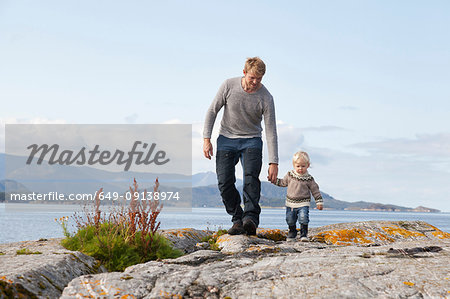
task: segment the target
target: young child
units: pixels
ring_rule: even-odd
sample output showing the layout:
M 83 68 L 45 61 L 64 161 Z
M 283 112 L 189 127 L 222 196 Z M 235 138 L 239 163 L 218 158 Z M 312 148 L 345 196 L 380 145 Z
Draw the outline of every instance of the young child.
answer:
M 287 239 L 289 241 L 294 241 L 297 235 L 296 222 L 299 221 L 300 225 L 300 240 L 304 242 L 308 241 L 307 235 L 308 231 L 309 215 L 309 210 L 311 198 L 311 192 L 314 197 L 318 209 L 323 210 L 323 200 L 317 184 L 307 170 L 310 165 L 309 155 L 301 150 L 293 155 L 293 165 L 294 169 L 288 172 L 283 179 L 277 179 L 275 185 L 282 187 L 287 187 L 286 206 L 286 221 L 289 227 L 289 231 Z

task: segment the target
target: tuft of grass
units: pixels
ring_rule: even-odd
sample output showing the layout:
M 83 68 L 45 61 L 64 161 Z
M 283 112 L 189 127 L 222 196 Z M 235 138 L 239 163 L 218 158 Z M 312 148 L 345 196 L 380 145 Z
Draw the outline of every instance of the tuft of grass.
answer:
M 204 237 L 201 240 L 201 242 L 208 242 L 211 250 L 220 251 L 218 243 L 217 245 L 217 240 L 219 237 L 228 233 L 228 231 L 224 229 L 219 229 L 219 230 L 211 235 Z
M 0 252 L 0 256 L 2 255 L 6 255 L 5 254 L 4 252 Z
M 16 253 L 18 255 L 25 255 L 38 254 L 42 254 L 42 252 L 36 251 L 34 252 L 30 250 L 27 248 L 22 248 L 24 249 L 17 250 Z
M 59 218 L 59 221 L 66 237 L 61 243 L 64 247 L 70 250 L 80 251 L 97 259 L 110 271 L 122 271 L 129 266 L 157 259 L 176 258 L 183 254 L 180 250 L 172 248 L 171 243 L 157 232 L 160 225 L 156 220 L 162 208 L 162 204 L 157 200 L 140 201 L 138 187 L 135 179 L 132 189 L 130 186 L 131 200 L 128 205 L 126 201 L 107 214 L 101 211 L 100 204 L 103 195 L 102 188 L 97 193 L 94 205 L 91 210 L 85 209 L 83 215 L 77 214 L 73 216 L 77 225 L 77 231 L 74 235 L 69 233 L 66 222 L 68 217 Z M 156 178 L 153 194 L 157 193 L 159 184 Z

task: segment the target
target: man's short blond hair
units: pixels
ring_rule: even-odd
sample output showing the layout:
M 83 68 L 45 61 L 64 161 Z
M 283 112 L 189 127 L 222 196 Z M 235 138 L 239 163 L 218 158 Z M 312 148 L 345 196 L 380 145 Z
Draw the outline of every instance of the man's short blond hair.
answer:
M 264 75 L 266 70 L 266 66 L 264 62 L 258 57 L 253 57 L 251 58 L 247 58 L 246 62 L 245 63 L 244 70 L 246 73 L 251 72 L 252 72 L 257 76 L 262 76 Z

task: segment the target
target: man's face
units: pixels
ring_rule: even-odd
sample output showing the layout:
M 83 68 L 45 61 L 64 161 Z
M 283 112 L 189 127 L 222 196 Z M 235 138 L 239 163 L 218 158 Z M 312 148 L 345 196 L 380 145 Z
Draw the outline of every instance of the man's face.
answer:
M 254 73 L 253 71 L 248 71 L 247 73 L 244 69 L 244 76 L 245 84 L 247 88 L 246 92 L 253 92 L 257 90 L 260 86 L 261 82 L 263 76 L 259 76 Z

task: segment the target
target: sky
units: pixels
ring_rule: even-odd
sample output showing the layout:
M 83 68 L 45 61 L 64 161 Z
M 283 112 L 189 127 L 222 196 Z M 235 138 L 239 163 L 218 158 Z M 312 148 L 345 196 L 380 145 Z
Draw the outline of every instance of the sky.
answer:
M 262 82 L 272 94 L 275 102 L 280 156 L 279 177 L 291 169 L 291 157 L 298 149 L 306 150 L 311 156 L 311 172 L 323 191 L 342 201 L 369 201 L 413 207 L 421 205 L 450 212 L 450 70 L 450 2 L 446 1 L 206 1 L 14 1 L 0 0 L 0 148 L 4 148 L 4 124 L 17 123 L 116 124 L 192 124 L 192 173 L 214 171 L 216 165 L 202 156 L 202 133 L 205 114 L 221 83 L 228 78 L 241 76 L 246 57 L 260 56 L 268 67 Z M 268 166 L 264 166 L 260 179 L 266 180 Z M 219 128 L 220 115 L 216 121 L 214 140 Z

